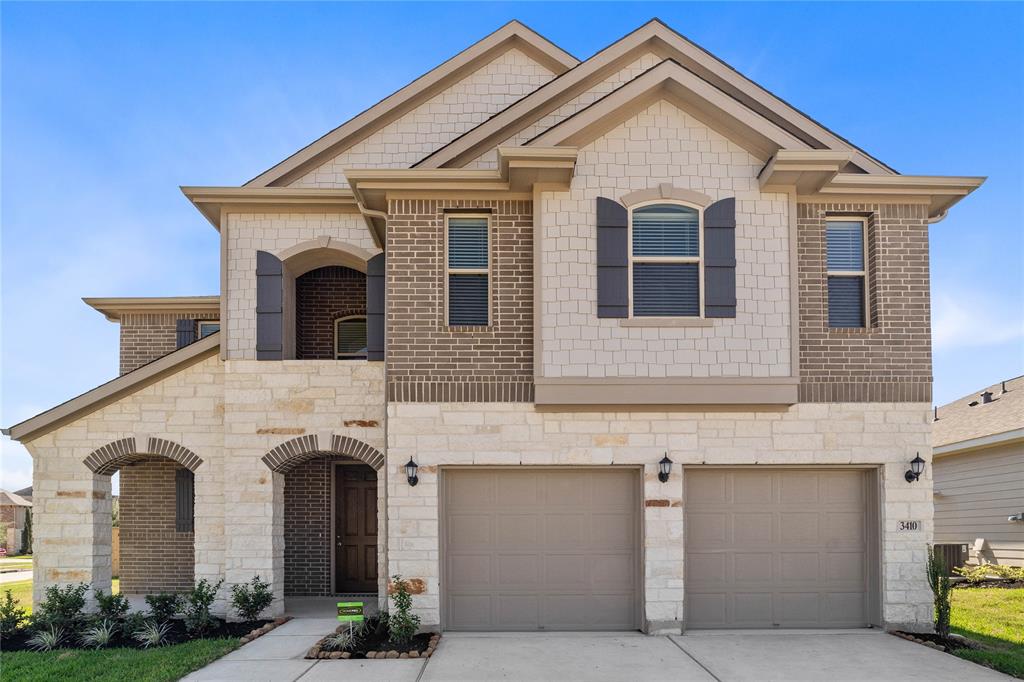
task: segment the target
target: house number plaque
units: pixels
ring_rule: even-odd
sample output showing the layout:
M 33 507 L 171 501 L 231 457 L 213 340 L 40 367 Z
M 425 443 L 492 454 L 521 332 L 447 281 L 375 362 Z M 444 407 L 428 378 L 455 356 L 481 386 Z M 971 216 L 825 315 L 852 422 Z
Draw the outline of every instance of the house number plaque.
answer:
M 921 529 L 921 525 L 919 521 L 913 520 L 900 520 L 898 523 L 898 531 L 903 532 L 910 532 L 917 531 Z

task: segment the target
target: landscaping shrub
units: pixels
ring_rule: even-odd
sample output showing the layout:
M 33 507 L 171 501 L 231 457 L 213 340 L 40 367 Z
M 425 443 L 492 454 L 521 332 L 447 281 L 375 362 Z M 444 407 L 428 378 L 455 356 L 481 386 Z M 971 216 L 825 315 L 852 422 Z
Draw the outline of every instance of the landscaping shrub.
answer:
M 102 589 L 95 589 L 94 596 L 97 604 L 99 617 L 103 620 L 108 620 L 114 622 L 122 620 L 128 612 L 130 607 L 127 597 L 121 594 L 106 594 Z
M 408 584 L 401 576 L 396 574 L 392 578 L 392 600 L 394 604 L 394 610 L 388 615 L 388 624 L 391 641 L 396 645 L 405 646 L 410 642 L 418 629 L 420 624 L 420 616 L 411 614 L 412 599 Z
M 33 649 L 39 651 L 49 651 L 58 647 L 64 639 L 64 629 L 52 623 L 49 627 L 40 629 L 28 640 L 28 645 Z
M 256 621 L 262 612 L 273 603 L 273 594 L 270 589 L 270 584 L 261 580 L 259 576 L 255 575 L 250 583 L 243 583 L 232 586 L 231 593 L 231 603 L 234 609 L 244 621 Z
M 165 623 L 169 621 L 177 615 L 181 606 L 181 598 L 178 594 L 164 593 L 160 593 L 155 595 L 147 595 L 144 600 L 149 607 L 153 619 L 160 623 Z
M 953 569 L 954 573 L 965 578 L 969 584 L 979 584 L 990 578 L 1003 578 L 1024 581 L 1024 567 L 1018 567 L 995 564 L 984 564 L 980 565 L 970 565 L 962 567 L 957 567 Z
M 109 645 L 117 631 L 117 626 L 115 622 L 107 619 L 103 619 L 84 630 L 80 637 L 80 641 L 82 645 L 88 648 L 94 648 L 98 649 Z
M 127 636 L 134 637 L 134 633 L 141 629 L 148 621 L 147 615 L 141 611 L 129 613 L 125 618 L 122 627 L 122 632 Z
M 6 592 L 5 597 L 0 603 L 0 634 L 9 635 L 17 631 L 27 619 L 27 609 L 20 607 L 13 597 L 12 592 L 9 588 Z
M 170 624 L 166 622 L 162 622 L 144 621 L 142 625 L 136 630 L 132 632 L 132 637 L 144 648 L 152 648 L 164 645 L 168 642 L 168 636 L 171 630 Z
M 223 583 L 223 579 L 212 585 L 204 578 L 199 581 L 190 592 L 185 595 L 184 621 L 186 629 L 192 636 L 198 637 L 203 635 L 215 626 L 215 620 L 210 612 L 210 607 L 216 599 L 217 592 Z
M 950 593 L 951 585 L 948 569 L 942 557 L 935 551 L 933 546 L 928 546 L 927 571 L 928 581 L 933 593 L 935 630 L 937 635 L 948 638 L 950 629 Z
M 32 532 L 32 513 L 30 508 L 26 513 L 25 524 L 22 531 L 21 543 L 22 541 L 22 554 L 31 554 L 33 537 Z
M 88 585 L 84 583 L 62 586 L 54 585 L 45 588 L 45 597 L 33 616 L 33 622 L 44 628 L 53 627 L 62 629 L 75 630 L 84 618 L 85 596 L 88 590 Z

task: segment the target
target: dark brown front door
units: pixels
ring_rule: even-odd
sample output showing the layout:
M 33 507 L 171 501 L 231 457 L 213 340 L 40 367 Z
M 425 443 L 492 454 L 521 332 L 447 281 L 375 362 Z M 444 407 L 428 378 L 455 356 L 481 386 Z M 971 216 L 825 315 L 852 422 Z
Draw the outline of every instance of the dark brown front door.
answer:
M 377 592 L 377 472 L 367 465 L 340 465 L 335 468 L 335 485 L 336 495 L 335 518 L 336 550 L 335 554 L 336 592 Z

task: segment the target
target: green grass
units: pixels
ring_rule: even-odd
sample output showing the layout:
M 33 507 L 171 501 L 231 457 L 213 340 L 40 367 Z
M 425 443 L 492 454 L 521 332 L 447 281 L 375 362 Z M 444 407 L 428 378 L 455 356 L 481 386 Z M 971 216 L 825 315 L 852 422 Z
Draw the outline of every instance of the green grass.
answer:
M 979 588 L 953 589 L 951 596 L 951 630 L 991 648 L 987 651 L 961 649 L 955 652 L 958 656 L 990 667 L 1013 676 L 1024 679 L 1024 589 Z
M 102 650 L 61 650 L 50 652 L 0 652 L 0 666 L 5 680 L 21 682 L 49 682 L 56 679 L 65 682 L 84 682 L 132 680 L 136 682 L 170 682 L 179 679 L 228 653 L 239 646 L 239 639 L 222 639 L 200 640 L 148 650 L 121 648 Z
M 31 614 L 32 608 L 32 580 L 22 581 L 0 584 L 0 598 L 4 595 L 7 590 L 11 590 L 14 600 L 27 609 L 29 614 Z M 112 593 L 119 593 L 119 579 L 114 578 L 112 582 Z

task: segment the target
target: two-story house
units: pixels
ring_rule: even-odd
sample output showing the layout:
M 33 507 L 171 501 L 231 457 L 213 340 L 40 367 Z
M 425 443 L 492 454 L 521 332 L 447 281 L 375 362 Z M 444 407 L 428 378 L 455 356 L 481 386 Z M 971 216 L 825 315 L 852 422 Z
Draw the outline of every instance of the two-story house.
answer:
M 183 589 L 202 577 L 235 584 L 258 574 L 272 582 L 278 614 L 294 596 L 368 593 L 385 602 L 388 575 L 410 579 L 424 626 L 455 630 L 641 629 L 653 633 L 722 627 L 930 627 L 932 605 L 923 566 L 932 531 L 928 230 L 983 179 L 900 174 L 656 20 L 581 62 L 518 22 L 510 23 L 240 187 L 186 187 L 182 190 L 220 234 L 221 292 L 208 298 L 86 299 L 121 328 L 121 376 L 8 430 L 34 456 L 35 597 L 49 584 L 79 581 L 110 585 L 110 475 L 120 470 L 121 588 L 130 594 Z

